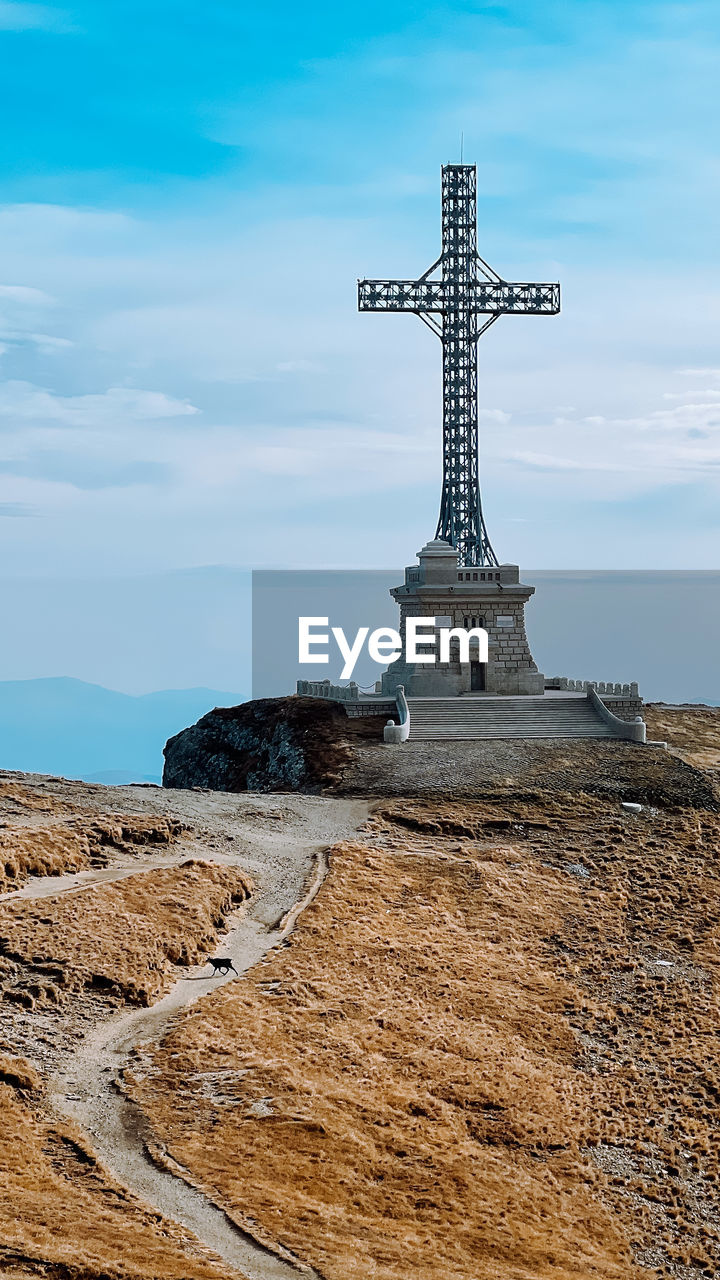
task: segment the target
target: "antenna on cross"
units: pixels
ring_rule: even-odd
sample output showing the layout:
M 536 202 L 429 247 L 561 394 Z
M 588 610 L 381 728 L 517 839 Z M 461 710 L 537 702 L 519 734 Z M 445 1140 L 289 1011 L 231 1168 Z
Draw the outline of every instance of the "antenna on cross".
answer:
M 460 163 L 463 164 L 464 142 L 464 134 L 461 130 L 460 141 Z

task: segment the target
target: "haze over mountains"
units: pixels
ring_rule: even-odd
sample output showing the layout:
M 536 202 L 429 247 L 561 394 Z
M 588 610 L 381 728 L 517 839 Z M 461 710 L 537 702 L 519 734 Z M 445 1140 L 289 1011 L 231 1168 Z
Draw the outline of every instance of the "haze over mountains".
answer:
M 0 682 L 0 768 L 51 774 L 104 783 L 160 782 L 163 762 L 162 749 L 167 738 L 193 722 L 215 706 L 228 706 L 243 701 L 246 695 L 201 688 L 161 691 L 134 697 L 69 677 L 43 679 Z

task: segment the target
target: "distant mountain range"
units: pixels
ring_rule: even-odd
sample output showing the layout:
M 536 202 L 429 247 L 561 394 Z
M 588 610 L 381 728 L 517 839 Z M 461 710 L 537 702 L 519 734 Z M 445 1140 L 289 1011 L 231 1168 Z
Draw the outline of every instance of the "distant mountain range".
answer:
M 233 706 L 245 700 L 246 695 L 201 688 L 165 690 L 140 696 L 131 696 L 72 678 L 63 677 L 0 682 L 0 768 L 49 774 L 115 785 L 133 782 L 160 782 L 163 764 L 162 749 L 168 737 L 191 724 L 215 706 Z

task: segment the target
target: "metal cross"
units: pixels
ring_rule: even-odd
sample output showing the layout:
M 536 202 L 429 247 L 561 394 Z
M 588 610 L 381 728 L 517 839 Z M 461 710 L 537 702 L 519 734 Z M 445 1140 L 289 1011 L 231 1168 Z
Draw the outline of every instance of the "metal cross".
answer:
M 501 314 L 552 315 L 560 311 L 560 284 L 546 283 L 507 283 L 478 255 L 476 219 L 476 165 L 452 165 L 442 166 L 442 252 L 440 258 L 417 280 L 362 280 L 357 283 L 359 311 L 415 312 L 443 342 L 443 492 L 436 537 L 448 541 L 457 551 L 460 565 L 498 564 L 483 518 L 478 471 L 477 340 Z M 439 268 L 440 278 L 432 278 Z

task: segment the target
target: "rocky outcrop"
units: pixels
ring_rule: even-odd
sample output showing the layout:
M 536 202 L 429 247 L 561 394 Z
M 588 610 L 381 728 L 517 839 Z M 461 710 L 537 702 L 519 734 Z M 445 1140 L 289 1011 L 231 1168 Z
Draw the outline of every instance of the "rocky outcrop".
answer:
M 339 782 L 350 758 L 350 749 L 347 737 L 349 722 L 341 705 L 317 699 L 294 697 L 256 700 L 230 708 L 217 708 L 204 716 L 194 725 L 171 738 L 164 748 L 163 786 L 171 788 L 205 788 L 222 791 L 322 790 Z
M 241 791 L 291 790 L 365 796 L 446 796 L 476 798 L 489 795 L 541 791 L 601 795 L 652 806 L 719 810 L 720 794 L 711 773 L 694 767 L 668 751 L 615 740 L 558 739 L 410 742 L 400 747 L 386 747 L 382 738 L 384 717 L 347 718 L 343 705 L 322 699 L 297 696 L 248 702 L 233 708 L 217 708 L 167 742 L 164 787 Z

